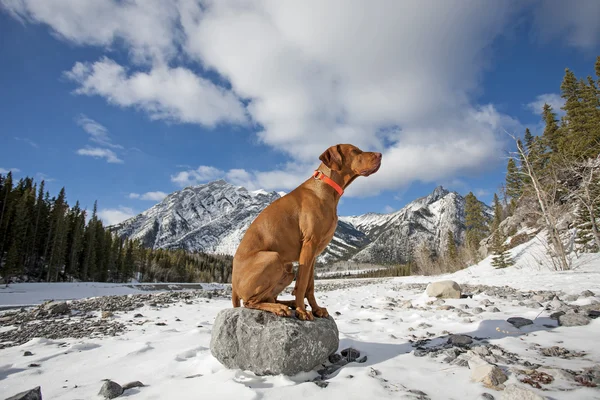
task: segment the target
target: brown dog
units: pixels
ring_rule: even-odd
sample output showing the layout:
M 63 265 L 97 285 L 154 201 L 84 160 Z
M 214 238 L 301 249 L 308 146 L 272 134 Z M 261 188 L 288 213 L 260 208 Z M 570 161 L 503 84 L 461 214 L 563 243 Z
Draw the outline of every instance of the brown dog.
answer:
M 281 316 L 292 316 L 289 307 L 295 308 L 297 317 L 302 320 L 313 320 L 313 314 L 318 317 L 328 317 L 328 311 L 317 304 L 314 294 L 314 266 L 316 258 L 326 247 L 334 235 L 337 225 L 337 205 L 344 189 L 359 176 L 368 176 L 376 172 L 381 164 L 382 153 L 364 152 L 351 144 L 339 144 L 326 150 L 319 158 L 322 162 L 311 178 L 307 180 L 291 192 L 267 206 L 255 219 L 246 232 L 237 250 L 233 260 L 232 283 L 232 300 L 234 308 L 240 306 L 240 299 L 244 301 L 244 307 L 268 311 Z M 298 274 L 294 291 L 295 301 L 278 301 L 277 296 L 294 280 L 293 263 L 299 261 Z M 308 299 L 312 312 L 305 310 L 304 298 Z

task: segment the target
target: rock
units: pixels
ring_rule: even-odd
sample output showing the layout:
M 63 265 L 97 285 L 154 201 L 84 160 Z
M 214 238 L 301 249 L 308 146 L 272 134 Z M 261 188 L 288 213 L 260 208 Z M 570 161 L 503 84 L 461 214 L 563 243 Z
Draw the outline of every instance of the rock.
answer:
M 458 306 L 462 309 L 469 309 L 470 307 L 469 308 L 468 304 L 461 304 Z
M 546 297 L 542 295 L 535 295 L 531 297 L 532 300 L 538 302 L 542 302 L 546 300 Z
M 354 361 L 360 357 L 360 352 L 357 350 L 352 348 L 349 348 L 345 349 L 340 352 L 342 357 L 343 357 L 349 362 L 350 362 Z
M 55 315 L 61 315 L 68 314 L 70 311 L 69 305 L 65 302 L 49 302 L 44 305 L 44 309 L 48 311 L 49 311 L 50 314 Z
M 115 382 L 110 380 L 106 380 L 102 386 L 98 394 L 103 397 L 108 399 L 112 399 L 117 397 L 123 394 L 124 390 L 122 386 Z
M 553 313 L 550 316 L 551 319 L 558 320 L 560 316 L 567 314 L 563 311 L 558 311 Z
M 471 344 L 473 340 L 470 336 L 466 335 L 452 335 L 448 338 L 447 343 L 458 346 L 463 346 Z
M 559 300 L 552 300 L 549 304 L 549 305 L 552 309 L 557 310 L 561 308 L 564 304 Z
M 342 360 L 342 356 L 340 354 L 336 353 L 329 355 L 328 359 L 330 363 L 334 364 Z
M 490 350 L 487 347 L 483 346 L 476 346 L 471 349 L 471 351 L 474 353 L 479 356 L 487 356 L 491 354 Z
M 42 400 L 41 386 L 38 386 L 34 388 L 23 392 L 21 392 L 6 399 L 7 400 Z
M 517 328 L 521 328 L 521 327 L 533 324 L 533 321 L 529 319 L 520 317 L 512 317 L 507 319 L 507 323 L 508 322 Z
M 475 314 L 479 314 L 484 312 L 484 310 L 480 307 L 476 307 L 471 310 L 471 313 Z
M 508 379 L 507 375 L 502 370 L 496 366 L 488 363 L 479 356 L 474 356 L 469 359 L 468 364 L 471 371 L 471 380 L 478 382 L 482 382 L 486 387 L 493 388 L 497 388 Z
M 137 387 L 144 387 L 145 385 L 139 381 L 135 381 L 124 384 L 122 387 L 124 389 L 122 390 L 126 390 Z
M 567 295 L 565 298 L 565 300 L 571 302 L 576 301 L 579 297 L 580 296 L 574 295 Z
M 482 400 L 494 400 L 495 398 L 494 396 L 488 393 L 482 393 L 480 397 L 481 397 Z
M 595 319 L 599 317 L 600 315 L 600 311 L 596 310 L 588 310 L 588 317 Z
M 114 313 L 111 311 L 102 311 L 101 318 L 104 319 L 110 318 L 114 316 Z
M 501 400 L 546 400 L 546 398 L 524 387 L 515 384 L 507 385 L 502 393 Z
M 338 330 L 333 317 L 317 318 L 313 321 L 301 321 L 295 318 L 280 317 L 268 312 L 243 308 L 233 308 L 220 311 L 215 320 L 213 327 L 210 348 L 214 357 L 227 367 L 251 371 L 258 375 L 293 375 L 303 371 L 308 372 L 327 360 L 330 355 L 336 352 L 339 345 Z
M 496 307 L 491 307 L 486 311 L 494 313 L 500 312 L 500 310 Z
M 433 282 L 428 285 L 426 289 L 426 293 L 429 297 L 448 298 L 461 299 L 461 289 L 459 285 L 455 282 L 450 280 L 443 281 Z
M 134 318 L 141 318 L 144 316 L 140 313 L 136 313 L 134 316 Z
M 33 353 L 30 351 L 25 351 L 23 354 L 23 356 L 33 356 Z
M 590 318 L 584 315 L 580 314 L 566 314 L 558 317 L 559 325 L 564 326 L 582 326 L 586 325 L 590 323 Z
M 592 297 L 596 295 L 591 291 L 589 290 L 586 290 L 581 293 L 581 297 Z
M 485 306 L 489 306 L 495 304 L 488 299 L 485 299 L 480 302 L 480 305 Z

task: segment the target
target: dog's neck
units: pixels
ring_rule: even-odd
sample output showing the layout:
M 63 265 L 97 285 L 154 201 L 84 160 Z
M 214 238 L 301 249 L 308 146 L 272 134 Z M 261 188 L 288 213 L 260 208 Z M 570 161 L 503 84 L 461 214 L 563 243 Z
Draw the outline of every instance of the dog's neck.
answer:
M 321 171 L 324 175 L 328 177 L 345 190 L 348 185 L 355 179 L 357 175 L 343 174 L 328 167 L 323 163 L 321 163 L 317 170 Z M 329 196 L 333 195 L 337 203 L 340 199 L 341 195 L 332 187 L 323 182 L 318 183 L 323 186 L 325 190 L 319 190 L 319 192 L 323 192 L 325 195 Z

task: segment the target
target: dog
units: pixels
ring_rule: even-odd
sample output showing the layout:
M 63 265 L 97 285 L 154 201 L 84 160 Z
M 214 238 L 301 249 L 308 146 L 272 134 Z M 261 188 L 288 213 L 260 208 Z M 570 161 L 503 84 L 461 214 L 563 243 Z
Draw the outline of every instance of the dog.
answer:
M 337 205 L 345 189 L 359 176 L 368 176 L 377 172 L 381 166 L 382 154 L 377 152 L 364 152 L 352 144 L 340 144 L 330 147 L 319 156 L 321 163 L 313 175 L 288 194 L 274 201 L 259 214 L 246 231 L 234 255 L 232 277 L 232 307 L 240 307 L 242 299 L 244 307 L 262 310 L 281 316 L 292 316 L 290 308 L 295 309 L 296 317 L 302 320 L 313 320 L 315 316 L 323 319 L 329 316 L 328 311 L 317 303 L 314 293 L 314 267 L 316 258 L 326 247 L 333 237 L 337 226 Z M 278 296 L 294 279 L 293 262 L 299 263 L 294 292 L 295 300 L 287 301 L 276 300 Z M 305 297 L 312 310 L 306 311 Z

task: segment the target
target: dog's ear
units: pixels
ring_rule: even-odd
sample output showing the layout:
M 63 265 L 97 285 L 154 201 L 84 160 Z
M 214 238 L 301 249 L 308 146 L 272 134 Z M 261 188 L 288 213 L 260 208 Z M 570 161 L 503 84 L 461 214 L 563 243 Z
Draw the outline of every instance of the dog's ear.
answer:
M 340 152 L 339 146 L 332 146 L 320 155 L 319 159 L 328 167 L 333 170 L 340 171 L 342 166 L 342 156 Z

